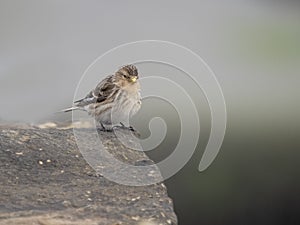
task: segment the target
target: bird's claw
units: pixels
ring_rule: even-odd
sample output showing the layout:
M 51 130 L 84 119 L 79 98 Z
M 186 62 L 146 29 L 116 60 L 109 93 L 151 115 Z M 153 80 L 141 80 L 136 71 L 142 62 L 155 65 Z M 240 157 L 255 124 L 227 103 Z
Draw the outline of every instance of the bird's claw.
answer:
M 121 121 L 120 124 L 122 126 L 117 125 L 112 128 L 118 127 L 124 129 L 129 129 L 131 131 L 137 131 L 131 126 L 127 126 L 129 127 L 125 126 Z

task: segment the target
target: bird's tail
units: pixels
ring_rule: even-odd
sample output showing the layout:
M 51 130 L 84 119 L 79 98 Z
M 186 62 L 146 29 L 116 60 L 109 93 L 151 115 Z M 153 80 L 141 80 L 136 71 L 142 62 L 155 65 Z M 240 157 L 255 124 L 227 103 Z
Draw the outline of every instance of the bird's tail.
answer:
M 77 110 L 81 109 L 81 108 L 77 106 L 72 106 L 74 107 L 67 108 L 60 111 L 61 112 L 71 112 L 69 111 Z

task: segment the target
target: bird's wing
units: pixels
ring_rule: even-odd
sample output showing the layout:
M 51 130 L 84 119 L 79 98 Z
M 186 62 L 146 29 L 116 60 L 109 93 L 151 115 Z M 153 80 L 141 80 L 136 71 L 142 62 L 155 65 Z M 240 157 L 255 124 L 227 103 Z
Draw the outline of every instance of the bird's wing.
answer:
M 104 79 L 97 85 L 95 89 L 90 92 L 89 93 L 85 98 L 76 101 L 73 103 L 77 103 L 75 105 L 79 107 L 83 107 L 93 103 L 102 102 L 106 100 L 118 87 L 113 81 L 113 75 L 110 75 Z

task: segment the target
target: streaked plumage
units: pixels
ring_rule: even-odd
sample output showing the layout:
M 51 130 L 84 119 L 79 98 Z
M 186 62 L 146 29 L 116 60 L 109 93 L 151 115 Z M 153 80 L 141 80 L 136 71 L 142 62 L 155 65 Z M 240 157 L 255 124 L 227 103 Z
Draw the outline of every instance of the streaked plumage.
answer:
M 127 124 L 130 117 L 136 113 L 140 109 L 141 105 L 140 89 L 140 85 L 138 81 L 138 73 L 137 68 L 133 65 L 126 65 L 121 68 L 113 75 L 109 75 L 98 84 L 95 89 L 88 93 L 85 98 L 75 101 L 73 107 L 64 110 L 65 112 L 78 109 L 85 110 L 92 116 L 100 123 L 105 125 L 109 125 L 119 123 Z

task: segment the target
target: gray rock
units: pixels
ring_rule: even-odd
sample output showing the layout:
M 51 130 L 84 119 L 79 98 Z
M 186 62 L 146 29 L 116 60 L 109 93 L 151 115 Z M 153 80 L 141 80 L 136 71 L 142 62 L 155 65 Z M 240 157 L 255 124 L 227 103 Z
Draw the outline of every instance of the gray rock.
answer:
M 85 161 L 78 149 L 72 129 L 62 129 L 50 128 L 42 129 L 28 125 L 0 125 L 0 166 L 1 170 L 0 177 L 0 224 L 18 224 L 27 225 L 31 224 L 60 225 L 97 224 L 101 225 L 166 224 L 177 224 L 177 219 L 173 209 L 172 201 L 167 195 L 167 191 L 164 185 L 160 183 L 144 186 L 126 186 L 111 181 L 102 176 L 100 171 L 94 171 L 96 164 L 91 163 L 92 167 Z M 130 149 L 120 143 L 113 132 L 98 132 L 108 152 L 119 160 L 131 165 L 150 165 L 154 163 L 142 152 Z M 117 173 L 119 169 L 117 165 L 105 164 L 101 168 L 112 173 Z M 155 179 L 160 177 L 158 170 L 153 170 L 149 179 Z M 131 131 L 124 129 L 118 129 L 120 133 L 131 138 Z M 79 131 L 87 134 L 91 131 L 87 128 Z M 135 177 L 140 180 L 138 172 Z M 86 142 L 90 142 L 87 137 Z

